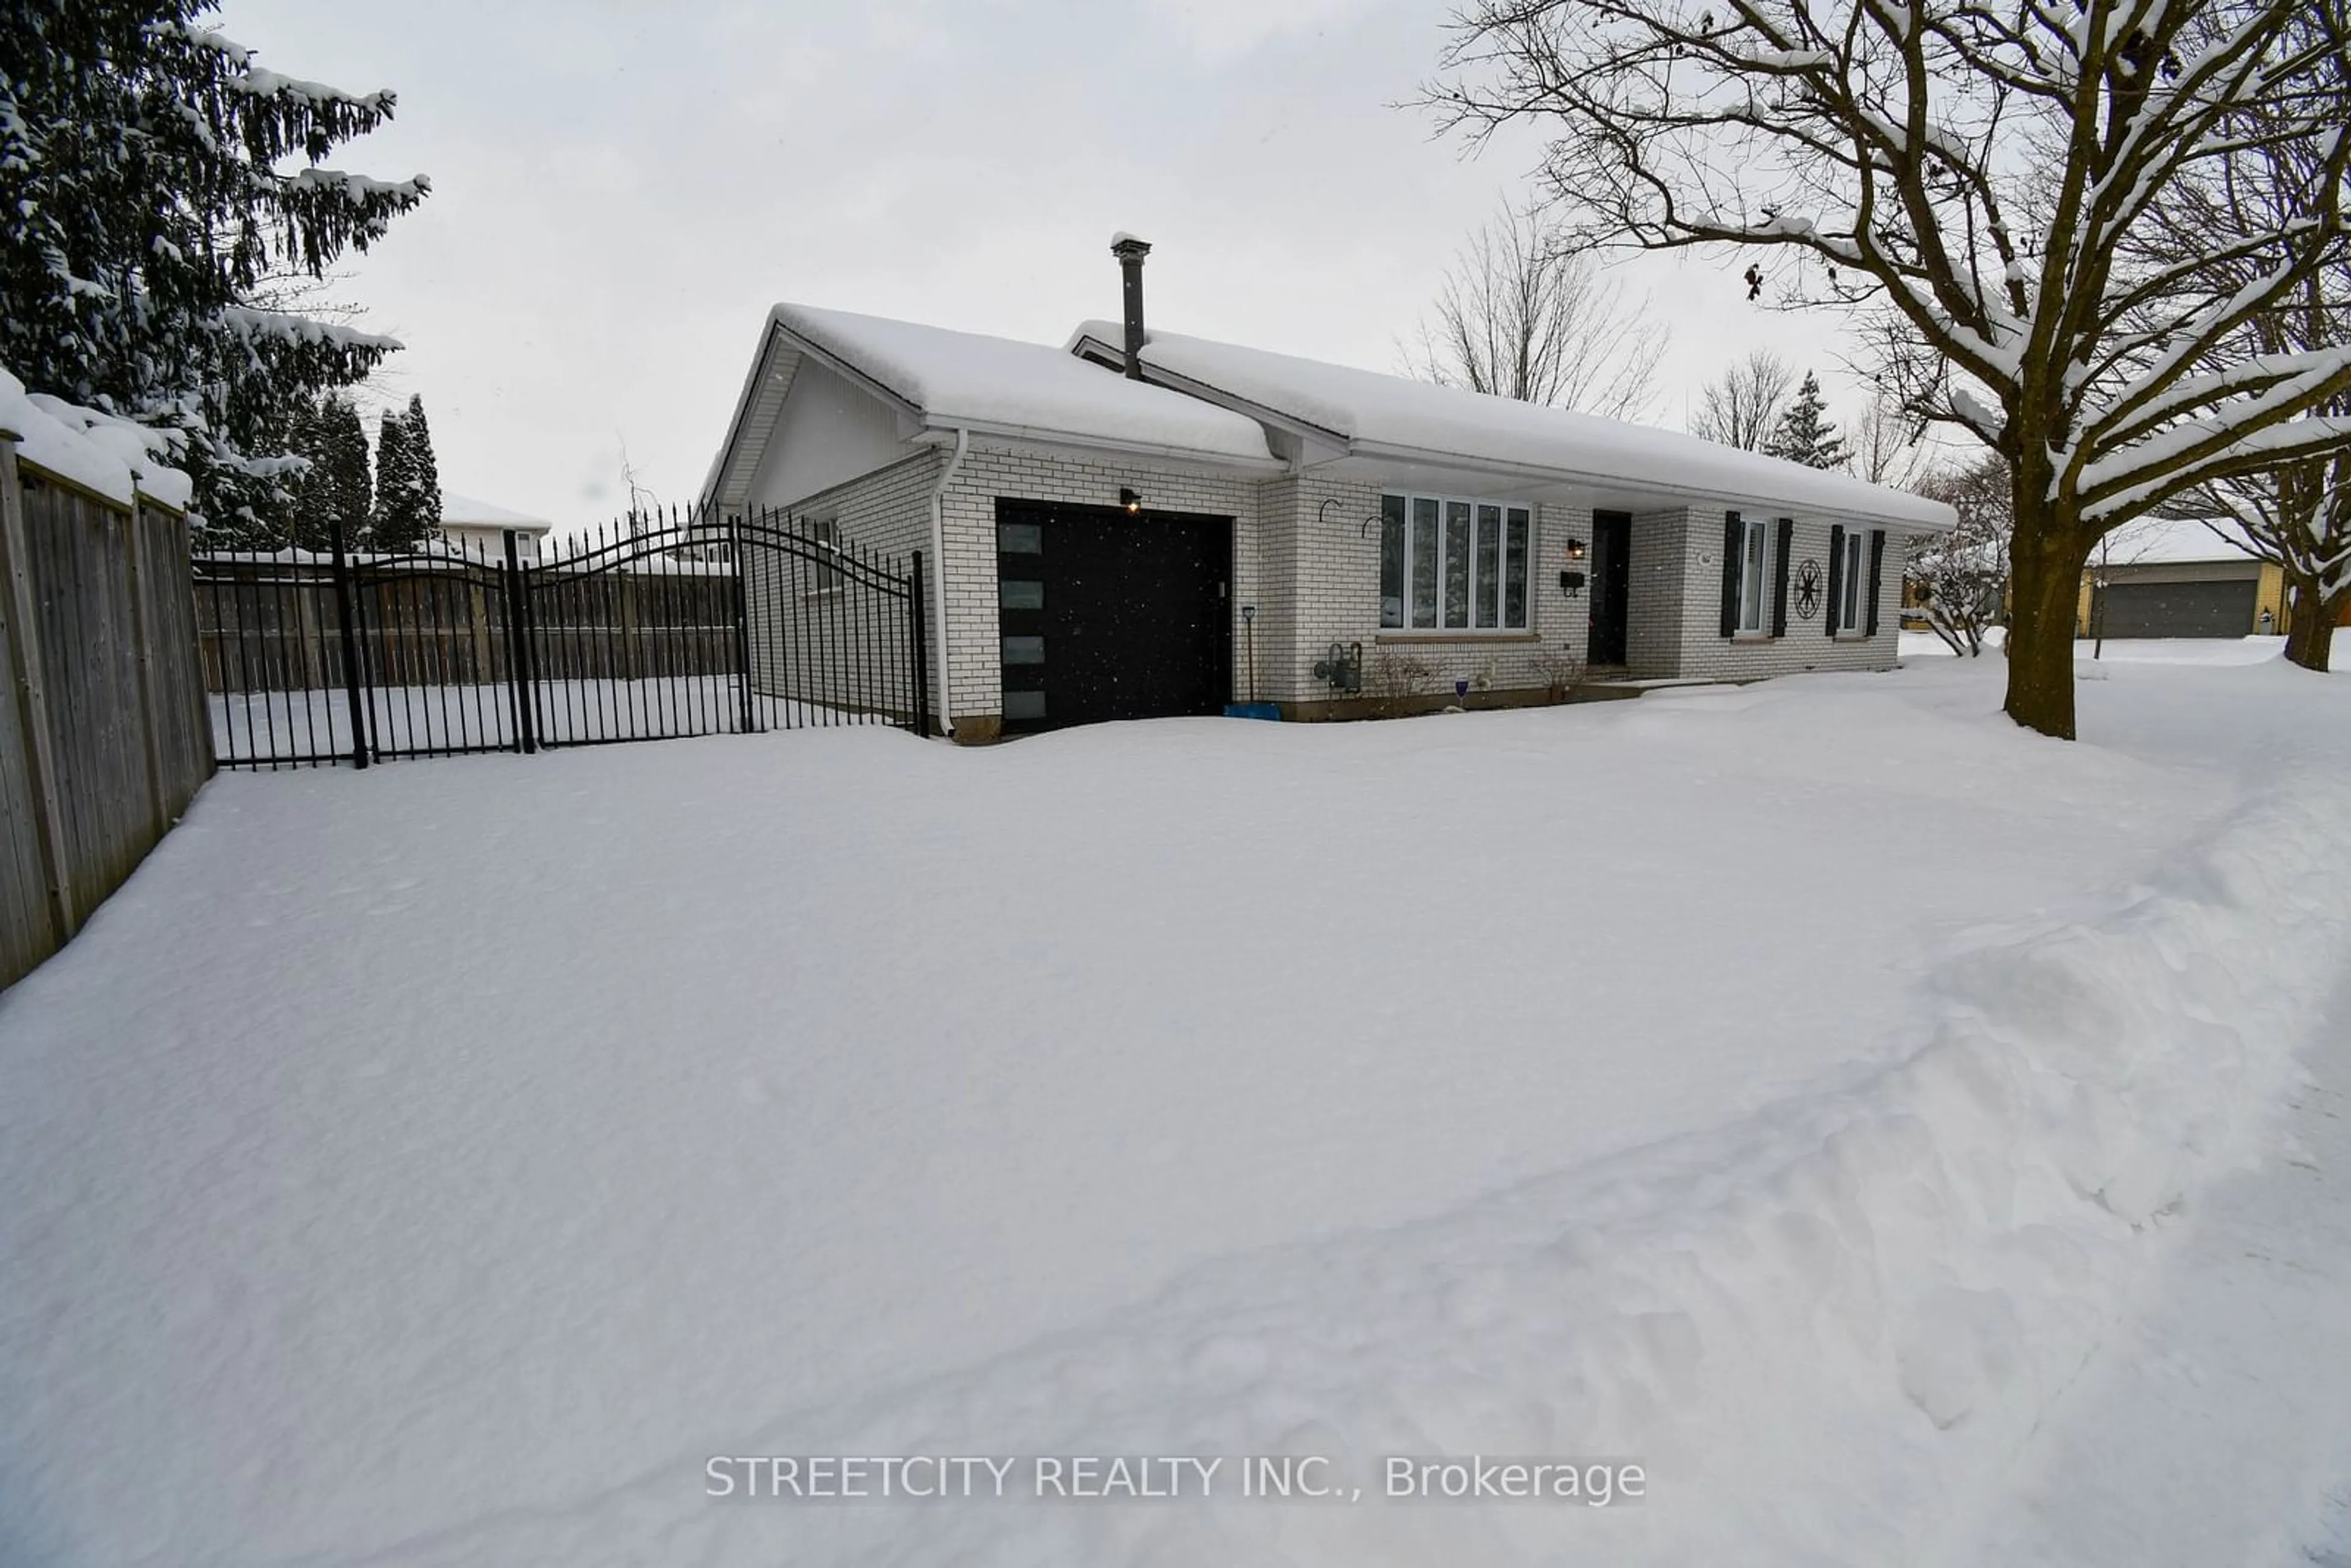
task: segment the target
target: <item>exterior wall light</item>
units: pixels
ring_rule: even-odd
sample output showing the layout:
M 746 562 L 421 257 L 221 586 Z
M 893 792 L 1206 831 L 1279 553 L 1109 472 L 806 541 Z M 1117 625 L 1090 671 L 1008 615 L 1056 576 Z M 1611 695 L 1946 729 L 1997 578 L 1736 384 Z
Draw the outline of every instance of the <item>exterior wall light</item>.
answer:
M 1587 544 L 1583 538 L 1570 537 L 1566 541 L 1566 559 L 1573 562 L 1579 562 L 1586 559 Z
M 1122 487 L 1118 493 L 1119 503 L 1123 509 L 1131 515 L 1139 513 L 1142 508 L 1142 497 L 1138 492 L 1131 488 Z

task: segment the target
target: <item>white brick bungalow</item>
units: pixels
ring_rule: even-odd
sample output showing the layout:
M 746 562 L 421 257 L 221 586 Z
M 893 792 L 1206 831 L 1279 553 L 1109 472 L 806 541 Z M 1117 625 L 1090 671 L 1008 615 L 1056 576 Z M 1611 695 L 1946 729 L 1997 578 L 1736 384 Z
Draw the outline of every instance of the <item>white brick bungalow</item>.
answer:
M 1893 666 L 1902 564 L 1910 537 L 1952 526 L 1942 504 L 1683 434 L 1143 328 L 1140 243 L 1122 240 L 1128 322 L 1086 322 L 1062 349 L 786 304 L 771 311 L 705 493 L 722 513 L 777 508 L 889 552 L 925 550 L 935 591 L 928 626 L 951 730 L 963 740 L 1092 719 L 1213 712 L 1252 695 L 1294 718 L 1343 715 L 1414 690 L 1449 700 L 1464 682 L 1472 706 L 1539 700 L 1560 682 L 1756 678 L 1804 670 Z

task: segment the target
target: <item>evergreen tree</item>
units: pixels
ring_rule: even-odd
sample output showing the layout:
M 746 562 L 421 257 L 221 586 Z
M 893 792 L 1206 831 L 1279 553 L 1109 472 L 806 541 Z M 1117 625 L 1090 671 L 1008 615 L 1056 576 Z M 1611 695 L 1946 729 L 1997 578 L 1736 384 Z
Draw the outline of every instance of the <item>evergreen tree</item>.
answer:
M 1825 405 L 1815 373 L 1806 372 L 1796 396 L 1782 413 L 1777 429 L 1764 449 L 1769 455 L 1824 470 L 1844 466 L 1850 459 L 1844 440 L 1825 415 Z
M 297 486 L 287 535 L 299 548 L 324 551 L 331 548 L 333 527 L 340 521 L 347 549 L 367 543 L 371 507 L 369 448 L 360 416 L 349 400 L 330 395 L 319 403 L 302 431 L 306 444 L 300 455 L 309 461 Z
M 373 509 L 370 451 L 361 419 L 352 402 L 340 396 L 329 396 L 325 406 L 326 444 L 330 479 L 329 499 L 334 518 L 340 523 L 347 548 L 364 545 Z
M 305 398 L 290 407 L 281 423 L 281 434 L 289 464 L 295 465 L 276 494 L 263 498 L 262 509 L 254 517 L 255 544 L 322 549 L 329 547 L 328 519 L 331 515 L 329 467 L 326 456 L 325 414 L 320 402 Z
M 437 537 L 442 516 L 442 496 L 438 481 L 437 465 L 421 396 L 413 394 L 404 416 L 408 453 L 413 468 L 418 512 L 424 537 Z
M 244 520 L 246 526 L 236 529 L 208 528 L 205 544 L 271 549 L 310 542 L 300 520 L 307 516 L 326 514 L 318 495 L 325 477 L 315 458 L 320 444 L 320 410 L 316 401 L 308 397 L 293 401 L 279 413 L 273 434 L 285 468 L 277 486 Z
M 393 94 L 353 95 L 260 68 L 251 53 L 204 26 L 215 0 L 12 0 L 0 37 L 0 359 L 30 387 L 149 423 L 191 475 L 213 542 L 267 544 L 302 472 L 287 439 L 308 399 L 360 380 L 399 345 L 392 340 L 266 308 L 272 280 L 319 276 L 345 250 L 365 250 L 428 193 L 423 177 L 390 183 L 319 167 L 335 148 L 392 118 Z
M 375 506 L 370 538 L 371 547 L 380 551 L 412 550 L 426 537 L 417 504 L 415 466 L 405 418 L 388 409 L 381 416 L 377 444 Z

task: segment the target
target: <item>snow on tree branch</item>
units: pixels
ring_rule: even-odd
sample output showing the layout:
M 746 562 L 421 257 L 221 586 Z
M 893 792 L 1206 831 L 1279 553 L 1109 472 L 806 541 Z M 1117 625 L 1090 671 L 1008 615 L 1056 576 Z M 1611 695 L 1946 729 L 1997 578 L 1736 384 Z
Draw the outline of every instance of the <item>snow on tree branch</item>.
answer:
M 392 181 L 333 169 L 325 162 L 338 147 L 386 123 L 397 105 L 392 91 L 351 92 L 265 68 L 256 52 L 205 26 L 213 0 L 23 0 L 0 35 L 0 206 L 12 219 L 0 232 L 0 354 L 40 390 L 175 433 L 205 513 L 255 517 L 280 502 L 293 408 L 366 376 L 397 344 L 392 340 L 258 308 L 272 280 L 296 272 L 316 277 L 340 255 L 366 250 L 430 192 L 423 176 Z
M 2095 525 L 2122 520 L 2121 495 L 2163 491 L 2166 464 L 2196 464 L 2220 449 L 2213 433 L 2291 420 L 2351 386 L 2351 362 L 2221 379 L 2193 368 L 2252 315 L 2344 250 L 2343 174 L 2351 152 L 2338 77 L 2346 27 L 2338 0 L 2093 0 L 2083 7 L 2028 5 L 2000 16 L 1967 0 L 1479 0 L 1466 10 L 1428 102 L 1473 137 L 1533 115 L 1552 132 L 1543 174 L 1583 239 L 1666 249 L 1716 245 L 1784 255 L 1792 265 L 1776 277 L 1783 302 L 1881 310 L 1896 319 L 1912 351 L 1941 357 L 1964 379 L 1936 378 L 1938 403 L 1915 413 L 1960 424 L 2014 458 L 2030 448 L 2056 455 L 2047 484 L 2066 499 L 2102 490 Z M 2249 267 L 2225 295 L 2197 288 L 2194 267 L 2137 243 L 2159 194 L 2251 144 L 2298 140 L 2318 151 L 2309 208 L 2231 243 Z M 2151 439 L 2177 423 L 2180 440 Z
M 1956 424 L 1990 447 L 2010 479 L 2012 518 L 2007 711 L 2045 734 L 2073 735 L 2072 631 L 2081 569 L 2106 531 L 2191 489 L 2351 449 L 2343 417 L 2351 373 L 2343 341 L 2249 348 L 2260 327 L 2346 256 L 2345 181 L 2351 160 L 2351 0 L 1468 0 L 1425 102 L 1473 142 L 1524 120 L 1548 133 L 1541 177 L 1573 235 L 1587 244 L 1745 252 L 1750 294 L 1784 308 L 1828 308 L 1865 329 L 1876 379 L 1914 420 Z M 2220 191 L 2273 158 L 2274 201 L 2186 246 L 2174 211 L 2181 193 Z

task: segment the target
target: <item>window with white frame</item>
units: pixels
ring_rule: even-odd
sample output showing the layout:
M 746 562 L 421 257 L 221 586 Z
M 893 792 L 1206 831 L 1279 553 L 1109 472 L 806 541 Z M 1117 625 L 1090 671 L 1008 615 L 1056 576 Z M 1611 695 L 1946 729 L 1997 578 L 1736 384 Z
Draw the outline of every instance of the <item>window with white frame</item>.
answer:
M 824 518 L 813 522 L 808 530 L 810 542 L 817 547 L 816 559 L 811 564 L 810 594 L 817 594 L 839 591 L 843 586 L 843 577 L 840 562 L 841 538 L 837 518 Z
M 1839 544 L 1837 602 L 1832 608 L 1838 632 L 1844 633 L 1859 632 L 1865 627 L 1867 606 L 1865 533 L 1859 529 L 1848 529 L 1843 535 Z
M 1382 497 L 1381 594 L 1380 627 L 1384 630 L 1507 633 L 1525 632 L 1530 624 L 1530 566 L 1533 518 L 1531 507 L 1474 498 L 1392 494 Z
M 1741 518 L 1739 568 L 1740 575 L 1735 628 L 1740 635 L 1764 632 L 1769 625 L 1767 602 L 1771 590 L 1771 552 L 1769 520 L 1761 517 Z

